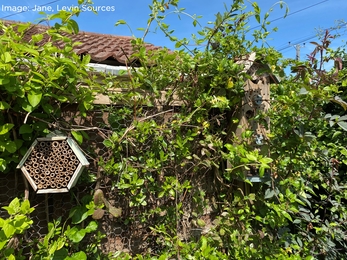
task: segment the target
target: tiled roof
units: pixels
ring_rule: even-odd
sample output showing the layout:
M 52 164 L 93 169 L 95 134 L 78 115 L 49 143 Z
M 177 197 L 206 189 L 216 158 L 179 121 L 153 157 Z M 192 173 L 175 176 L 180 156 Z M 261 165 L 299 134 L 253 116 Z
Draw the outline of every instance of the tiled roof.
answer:
M 112 61 L 117 64 L 122 65 L 128 64 L 134 61 L 129 61 L 129 59 L 134 52 L 135 51 L 131 43 L 132 37 L 126 36 L 119 36 L 107 34 L 103 34 L 88 32 L 81 31 L 77 34 L 69 35 L 66 33 L 62 33 L 62 35 L 69 36 L 73 42 L 80 42 L 81 44 L 75 46 L 74 51 L 78 54 L 89 54 L 92 61 L 97 62 L 108 63 L 105 61 Z M 49 28 L 48 26 L 38 25 L 33 25 L 25 34 L 24 39 L 31 40 L 32 35 L 43 33 Z M 151 44 L 145 44 L 146 50 L 156 50 L 162 48 Z M 7 25 L 21 23 L 16 21 L 2 20 Z M 50 38 L 45 34 L 41 44 L 46 43 Z M 57 42 L 56 45 L 61 47 L 65 44 L 62 42 Z

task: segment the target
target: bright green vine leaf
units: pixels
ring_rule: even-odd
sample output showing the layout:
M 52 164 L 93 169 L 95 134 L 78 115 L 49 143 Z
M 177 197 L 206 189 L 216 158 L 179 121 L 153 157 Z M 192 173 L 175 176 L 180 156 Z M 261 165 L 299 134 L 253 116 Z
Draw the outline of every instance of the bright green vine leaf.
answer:
M 7 123 L 3 125 L 0 125 L 0 135 L 3 135 L 9 132 L 14 126 L 14 124 L 8 123 Z
M 28 94 L 28 100 L 30 104 L 32 107 L 36 107 L 40 102 L 42 98 L 42 94 L 40 91 L 39 93 L 32 91 L 31 90 Z
M 71 133 L 75 139 L 78 143 L 79 144 L 81 145 L 83 142 L 83 134 L 82 136 L 81 132 L 77 131 L 71 131 Z

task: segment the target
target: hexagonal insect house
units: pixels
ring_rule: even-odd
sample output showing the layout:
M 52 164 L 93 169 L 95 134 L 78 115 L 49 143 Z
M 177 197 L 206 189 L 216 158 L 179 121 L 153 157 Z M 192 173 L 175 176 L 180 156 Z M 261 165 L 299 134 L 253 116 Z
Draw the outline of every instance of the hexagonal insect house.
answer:
M 37 138 L 22 159 L 17 167 L 20 168 L 23 173 L 34 190 L 38 193 L 51 193 L 68 192 L 76 183 L 84 168 L 89 165 L 87 160 L 78 146 L 72 138 L 64 137 L 53 137 L 51 138 Z

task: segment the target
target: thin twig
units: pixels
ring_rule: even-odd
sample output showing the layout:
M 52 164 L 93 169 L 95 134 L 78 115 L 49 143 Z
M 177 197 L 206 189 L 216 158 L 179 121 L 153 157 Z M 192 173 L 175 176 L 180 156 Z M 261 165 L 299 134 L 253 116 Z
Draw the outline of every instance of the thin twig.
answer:
M 40 121 L 47 124 L 49 126 L 55 128 L 59 130 L 70 131 L 76 131 L 74 132 L 80 131 L 84 131 L 97 130 L 101 131 L 102 130 L 106 131 L 110 131 L 112 130 L 107 130 L 97 127 L 87 127 L 75 125 L 71 125 L 71 127 L 80 127 L 78 128 L 69 128 L 61 127 L 59 124 L 59 122 L 49 122 L 43 119 L 27 114 L 26 116 L 32 118 L 32 119 Z
M 142 122 L 149 119 L 157 116 L 163 114 L 171 112 L 173 112 L 173 109 L 171 109 L 169 110 L 163 111 L 156 114 L 152 115 L 136 120 L 136 122 Z M 127 134 L 127 133 L 135 128 L 135 125 L 133 124 L 127 128 L 122 136 L 119 140 L 119 143 Z

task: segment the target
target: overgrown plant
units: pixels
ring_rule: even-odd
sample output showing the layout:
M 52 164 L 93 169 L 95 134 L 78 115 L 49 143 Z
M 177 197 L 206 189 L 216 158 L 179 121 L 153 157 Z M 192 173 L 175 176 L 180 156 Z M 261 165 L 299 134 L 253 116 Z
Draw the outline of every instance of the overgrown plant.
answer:
M 25 259 L 22 254 L 20 246 L 24 243 L 25 240 L 23 235 L 27 229 L 29 229 L 33 222 L 28 215 L 35 209 L 30 207 L 30 204 L 28 200 L 22 201 L 15 197 L 8 206 L 3 207 L 7 212 L 9 216 L 8 218 L 0 218 L 0 254 L 1 258 L 6 259 Z
M 92 203 L 91 198 L 70 214 L 69 224 L 61 226 L 65 221 L 56 221 L 50 224 L 50 231 L 38 245 L 40 254 L 32 256 L 51 258 L 57 253 L 67 257 L 99 259 L 104 256 L 99 249 L 103 231 L 97 223 L 122 228 L 124 236 L 128 236 L 128 250 L 114 250 L 107 256 L 111 259 L 345 259 L 346 249 L 346 184 L 345 171 L 347 162 L 345 101 L 346 71 L 340 58 L 344 52 L 334 52 L 329 47 L 332 36 L 327 32 L 307 61 L 280 60 L 282 56 L 274 50 L 261 45 L 268 35 L 267 26 L 268 12 L 263 17 L 257 2 L 251 3 L 252 11 L 247 11 L 244 1 L 236 0 L 222 13 L 218 13 L 212 28 L 202 29 L 196 38 L 197 44 L 205 44 L 206 48 L 190 50 L 186 45 L 187 40 L 176 39 L 165 22 L 165 12 L 170 8 L 177 8 L 175 12 L 182 15 L 185 10 L 178 8 L 178 1 L 153 0 L 148 25 L 144 30 L 144 37 L 132 41 L 137 52 L 133 56 L 142 67 L 127 67 L 129 83 L 106 77 L 105 86 L 116 89 L 122 88 L 121 92 L 108 92 L 113 104 L 104 108 L 112 135 L 103 142 L 108 152 L 100 159 L 98 182 Z M 74 87 L 83 78 L 75 78 L 75 63 L 84 67 L 88 59 L 81 61 L 71 52 L 71 44 L 67 38 L 65 49 L 59 50 L 51 45 L 47 56 L 42 56 L 46 47 L 23 45 L 34 51 L 23 59 L 28 50 L 19 52 L 17 59 L 9 48 L 3 46 L 4 75 L 9 75 L 0 88 L 8 97 L 0 103 L 3 111 L 8 111 L 12 117 L 23 114 L 25 121 L 32 120 L 32 125 L 19 127 L 19 133 L 23 144 L 38 133 L 47 132 L 47 126 L 67 128 L 58 118 L 60 102 L 73 101 L 61 96 L 65 90 L 76 91 L 75 96 L 86 101 L 80 108 L 82 113 L 89 108 L 93 94 L 88 88 Z M 264 147 L 270 147 L 267 153 L 254 147 L 254 133 L 248 128 L 239 136 L 235 135 L 244 94 L 244 85 L 247 80 L 260 81 L 264 74 L 280 75 L 280 83 L 272 85 L 271 110 L 265 115 L 259 114 L 252 120 L 261 120 L 270 116 L 271 130 Z M 170 51 L 166 49 L 147 51 L 143 43 L 151 25 L 156 24 L 182 50 Z M 0 132 L 4 147 L 2 158 L 10 158 L 6 143 L 19 141 L 15 123 L 2 112 L 3 125 Z M 245 67 L 251 53 L 257 54 L 254 62 L 268 65 L 255 73 L 256 78 L 251 78 Z M 253 32 L 253 38 L 249 41 L 248 21 L 253 18 L 260 23 L 260 30 Z M 6 29 L 4 41 L 10 45 L 20 41 L 12 29 Z M 21 71 L 13 74 L 6 64 L 16 65 L 17 61 L 31 76 L 24 78 Z M 262 183 L 251 184 L 245 177 L 246 171 L 258 173 Z M 78 243 L 89 235 L 97 242 L 82 250 Z M 336 61 L 333 70 L 324 71 L 324 64 L 330 60 Z M 56 70 L 63 74 L 65 78 L 48 79 Z M 11 92 L 18 94 L 18 104 L 11 103 Z M 50 49 L 74 60 L 52 56 Z M 293 74 L 285 75 L 285 67 L 292 67 Z M 197 17 L 191 15 L 193 25 L 198 25 Z M 3 163 L 2 170 L 9 169 L 10 165 Z M 51 37 L 60 37 L 54 29 Z M 2 237 L 6 245 L 10 236 Z M 12 92 L 10 81 L 17 87 Z M 39 70 L 32 70 L 39 63 Z M 83 225 L 91 217 L 95 219 Z M 31 225 L 30 218 L 24 222 Z
M 146 232 L 147 243 L 151 245 L 147 257 L 170 258 L 206 257 L 206 250 L 210 252 L 215 251 L 214 260 L 218 256 L 225 258 L 235 255 L 251 258 L 255 256 L 274 256 L 279 253 L 283 238 L 279 240 L 270 247 L 279 249 L 260 251 L 259 247 L 249 252 L 244 250 L 244 246 L 251 246 L 251 241 L 245 241 L 236 246 L 233 241 L 222 241 L 236 228 L 242 235 L 236 237 L 249 236 L 251 231 L 258 236 L 251 228 L 257 215 L 233 223 L 227 228 L 223 228 L 225 236 L 220 238 L 214 234 L 220 229 L 219 223 L 226 225 L 226 217 L 236 215 L 232 210 L 237 189 L 237 181 L 245 180 L 244 172 L 252 168 L 258 170 L 261 178 L 269 167 L 272 160 L 251 146 L 254 137 L 252 131 L 246 131 L 240 136 L 235 136 L 234 132 L 238 123 L 237 113 L 241 108 L 241 101 L 244 95 L 244 83 L 251 78 L 245 69 L 245 65 L 251 52 L 257 52 L 257 62 L 263 62 L 275 66 L 280 55 L 273 50 L 255 46 L 254 42 L 261 41 L 269 33 L 258 31 L 253 42 L 246 39 L 248 19 L 255 15 L 261 16 L 259 6 L 253 3 L 254 12 L 245 12 L 242 1 L 236 1 L 222 14 L 218 14 L 213 28 L 200 31 L 201 38 L 197 41 L 208 45 L 202 52 L 196 49 L 189 53 L 183 50 L 172 52 L 165 49 L 149 53 L 143 46 L 143 39 L 134 39 L 133 44 L 138 51 L 133 55 L 141 64 L 140 68 L 128 68 L 129 84 L 120 85 L 124 91 L 113 96 L 113 102 L 124 107 L 115 111 L 114 107 L 110 112 L 110 123 L 113 128 L 112 137 L 103 143 L 113 151 L 101 164 L 107 174 L 108 181 L 111 177 L 113 190 L 122 197 L 123 217 L 131 232 L 144 236 L 141 232 Z M 176 41 L 168 27 L 164 22 L 165 15 L 159 15 L 171 5 L 178 8 L 176 2 L 153 1 L 152 14 L 148 22 L 148 26 L 155 22 L 172 40 Z M 279 216 L 275 226 L 287 225 L 291 219 L 284 205 L 278 205 L 276 211 Z M 187 253 L 190 246 L 203 245 L 204 250 L 196 252 L 194 256 Z M 246 205 L 249 198 L 239 195 L 241 199 L 236 204 Z M 238 225 L 242 222 L 246 222 L 247 230 Z M 273 207 L 273 205 L 262 202 L 263 207 Z M 185 41 L 177 41 L 177 46 L 183 46 Z M 202 240 L 196 244 L 196 240 L 203 234 Z M 216 217 L 226 210 L 224 217 Z M 195 231 L 201 234 L 193 238 Z M 193 19 L 192 23 L 196 26 L 197 20 Z M 176 12 L 184 12 L 181 8 Z M 125 24 L 123 20 L 117 24 Z M 139 248 L 139 252 L 147 248 Z
M 28 23 L 16 24 L 9 24 L 2 21 L 0 25 L 2 31 L 0 53 L 0 97 L 0 172 L 9 172 L 19 161 L 20 156 L 24 155 L 31 142 L 37 137 L 46 135 L 55 130 L 61 130 L 71 132 L 72 127 L 61 118 L 62 104 L 67 103 L 71 104 L 76 103 L 82 116 L 91 108 L 94 97 L 93 90 L 89 87 L 92 77 L 88 74 L 86 65 L 90 62 L 90 58 L 87 54 L 83 59 L 72 51 L 75 45 L 67 35 L 78 32 L 78 24 L 71 18 L 73 14 L 62 11 L 57 14 L 50 16 L 50 19 L 61 20 L 42 33 L 32 35 L 30 40 L 25 38 L 31 30 L 36 30 L 36 26 Z M 43 39 L 49 39 L 48 43 L 42 44 Z M 62 48 L 58 47 L 57 43 L 62 44 Z M 72 132 L 79 137 L 80 133 Z

